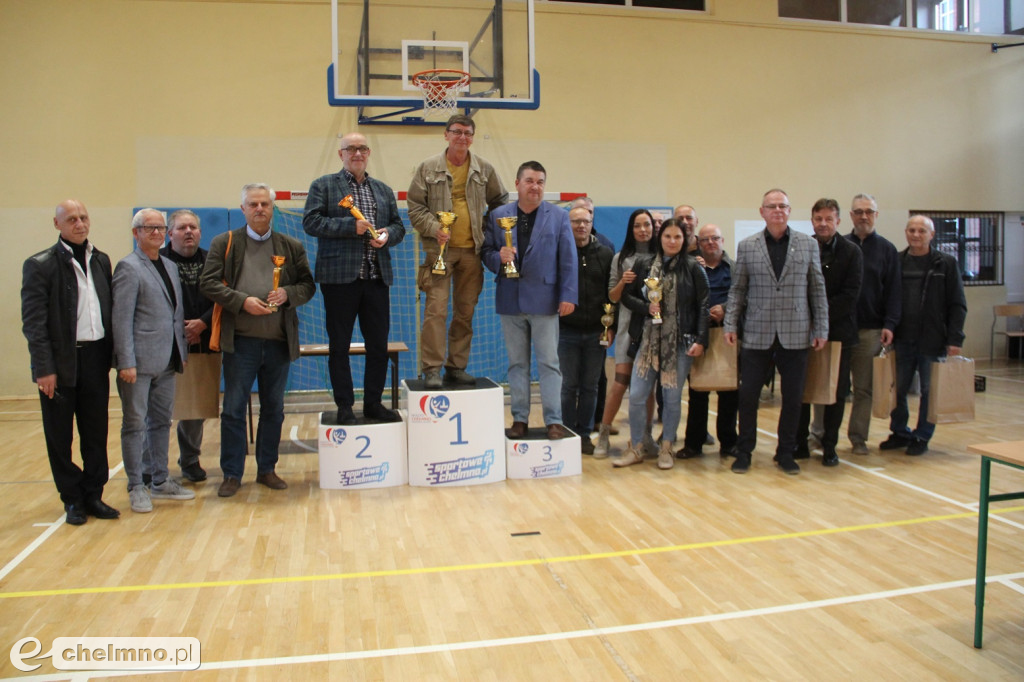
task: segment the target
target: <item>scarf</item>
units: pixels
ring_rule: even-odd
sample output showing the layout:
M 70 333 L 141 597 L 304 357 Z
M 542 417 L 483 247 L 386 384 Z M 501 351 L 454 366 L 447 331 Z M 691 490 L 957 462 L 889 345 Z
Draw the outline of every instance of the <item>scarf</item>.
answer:
M 675 388 L 679 382 L 677 377 L 679 336 L 677 296 L 677 279 L 680 275 L 680 266 L 684 255 L 680 253 L 665 261 L 657 258 L 653 261 L 648 276 L 658 278 L 661 282 L 662 301 L 660 302 L 662 325 L 653 325 L 653 318 L 645 320 L 642 341 L 635 362 L 636 373 L 641 376 L 652 370 L 660 374 L 662 387 Z

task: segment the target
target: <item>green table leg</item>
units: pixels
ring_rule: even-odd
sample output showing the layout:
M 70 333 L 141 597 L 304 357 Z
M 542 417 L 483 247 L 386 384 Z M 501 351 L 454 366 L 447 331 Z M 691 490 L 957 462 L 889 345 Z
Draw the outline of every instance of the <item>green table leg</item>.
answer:
M 989 510 L 989 500 L 991 461 L 988 457 L 983 456 L 981 460 L 981 474 L 978 516 L 978 537 L 976 571 L 974 647 L 978 649 L 982 648 L 983 613 L 984 609 L 987 548 L 987 537 Z

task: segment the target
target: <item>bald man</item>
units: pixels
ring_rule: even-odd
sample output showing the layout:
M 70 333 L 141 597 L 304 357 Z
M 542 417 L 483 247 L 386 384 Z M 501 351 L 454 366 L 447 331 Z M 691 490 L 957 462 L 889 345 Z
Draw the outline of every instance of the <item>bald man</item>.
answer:
M 107 439 L 108 429 L 109 374 L 112 358 L 112 272 L 110 258 L 88 242 L 90 223 L 88 211 L 81 201 L 70 199 L 56 206 L 53 224 L 60 234 L 57 244 L 25 260 L 21 293 L 23 330 L 29 346 L 32 375 L 40 394 L 43 429 L 52 476 L 66 511 L 67 524 L 84 525 L 88 515 L 104 519 L 117 519 L 119 512 L 101 501 L 103 488 L 108 479 Z M 77 418 L 82 469 L 72 459 L 73 430 Z

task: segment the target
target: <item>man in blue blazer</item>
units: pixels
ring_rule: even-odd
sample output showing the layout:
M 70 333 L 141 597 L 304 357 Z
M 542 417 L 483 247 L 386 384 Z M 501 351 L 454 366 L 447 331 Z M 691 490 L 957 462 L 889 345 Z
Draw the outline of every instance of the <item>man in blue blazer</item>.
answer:
M 800 470 L 794 459 L 796 440 L 806 373 L 808 347 L 818 350 L 824 347 L 828 336 L 828 305 L 817 243 L 811 236 L 789 229 L 790 202 L 785 191 L 774 189 L 764 194 L 760 213 L 766 224 L 765 230 L 743 240 L 738 246 L 724 321 L 725 341 L 732 346 L 742 339 L 740 359 L 739 424 L 736 459 L 731 467 L 734 473 L 747 473 L 756 444 L 758 403 L 761 389 L 774 364 L 780 375 L 782 403 L 778 425 L 778 442 L 775 460 L 786 474 L 798 474 Z
M 183 297 L 177 268 L 173 262 L 159 254 L 168 229 L 162 213 L 153 209 L 142 209 L 133 217 L 132 228 L 137 248 L 117 264 L 113 276 L 113 302 L 114 364 L 118 371 L 117 384 L 123 411 L 121 435 L 122 458 L 128 479 L 129 499 L 132 510 L 141 513 L 153 511 L 151 498 L 192 499 L 195 493 L 185 489 L 168 474 L 168 448 L 175 389 L 175 374 L 182 372 L 188 349 L 184 333 Z
M 329 372 L 337 410 L 336 424 L 354 424 L 354 392 L 349 353 L 354 325 L 358 318 L 366 349 L 364 383 L 363 415 L 366 420 L 380 422 L 400 421 L 398 414 L 383 406 L 381 399 L 387 375 L 387 345 L 390 326 L 390 287 L 394 281 L 390 249 L 404 240 L 405 228 L 399 215 L 394 192 L 388 185 L 366 174 L 371 150 L 364 135 L 350 132 L 341 138 L 339 153 L 344 166 L 340 172 L 320 177 L 312 183 L 307 197 L 303 220 L 304 231 L 319 240 L 314 274 L 324 300 L 325 324 L 329 339 Z M 349 194 L 363 218 L 358 220 L 349 209 L 338 205 Z M 375 228 L 378 237 L 372 238 L 370 228 Z
M 490 213 L 481 254 L 485 266 L 496 274 L 496 310 L 500 317 L 509 359 L 508 373 L 513 424 L 505 433 L 510 439 L 526 437 L 530 405 L 530 389 L 531 339 L 537 354 L 542 406 L 548 439 L 561 439 L 571 434 L 562 426 L 561 403 L 561 375 L 558 358 L 559 317 L 572 313 L 576 306 L 578 294 L 576 250 L 567 211 L 544 202 L 546 171 L 540 163 L 528 160 L 519 167 L 515 183 L 519 199 Z M 512 247 L 506 246 L 504 231 L 497 220 L 503 217 L 517 217 L 517 223 L 512 232 Z M 519 273 L 518 279 L 504 275 L 504 264 L 514 262 Z

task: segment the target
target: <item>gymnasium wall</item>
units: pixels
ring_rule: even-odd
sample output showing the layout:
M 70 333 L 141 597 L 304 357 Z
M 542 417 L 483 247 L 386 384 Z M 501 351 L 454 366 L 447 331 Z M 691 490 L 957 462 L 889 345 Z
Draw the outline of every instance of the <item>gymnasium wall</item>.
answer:
M 874 193 L 880 202 L 879 231 L 903 248 L 902 230 L 909 208 L 1021 212 L 1024 207 L 1024 124 L 1024 48 L 990 53 L 991 38 L 778 21 L 776 0 L 709 1 L 710 15 L 537 3 L 537 64 L 542 76 L 541 109 L 533 112 L 479 111 L 474 151 L 490 159 L 510 184 L 518 163 L 535 157 L 548 167 L 550 190 L 586 191 L 602 206 L 694 204 L 703 223 L 718 223 L 731 244 L 734 220 L 755 220 L 763 191 L 778 185 L 790 192 L 794 219 L 805 220 L 818 196 L 835 196 L 845 207 L 856 192 Z M 225 0 L 0 0 L 0 89 L 0 148 L 5 162 L 0 169 L 0 230 L 10 266 L 0 271 L 4 328 L 0 333 L 0 395 L 32 395 L 26 346 L 20 331 L 20 268 L 25 257 L 54 243 L 53 205 L 66 198 L 80 198 L 90 209 L 93 241 L 116 260 L 130 251 L 130 208 L 140 205 L 238 206 L 240 186 L 264 180 L 280 189 L 305 189 L 316 176 L 338 169 L 337 135 L 355 127 L 355 111 L 326 106 L 326 68 L 331 58 L 329 1 Z M 438 128 L 363 126 L 373 150 L 369 172 L 398 189 L 405 189 L 416 163 L 444 146 Z M 991 304 L 1005 300 L 1005 287 L 969 288 L 968 354 L 987 356 Z M 1007 269 L 1021 267 L 1021 253 L 1007 257 Z M 420 12 L 430 1 L 410 2 Z

